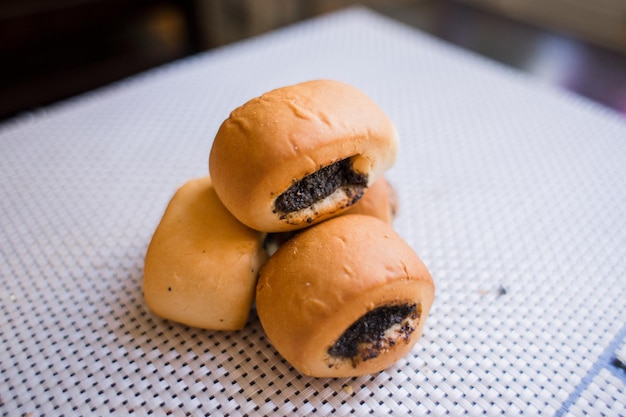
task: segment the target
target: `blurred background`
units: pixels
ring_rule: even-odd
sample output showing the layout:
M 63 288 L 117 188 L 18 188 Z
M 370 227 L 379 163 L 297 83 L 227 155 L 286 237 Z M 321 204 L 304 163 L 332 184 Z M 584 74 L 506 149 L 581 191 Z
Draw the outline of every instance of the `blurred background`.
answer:
M 457 45 L 534 75 L 617 111 L 626 117 L 626 0 L 262 0 L 0 0 L 0 120 L 85 92 L 168 62 L 266 32 L 305 19 L 353 5 L 362 5 Z

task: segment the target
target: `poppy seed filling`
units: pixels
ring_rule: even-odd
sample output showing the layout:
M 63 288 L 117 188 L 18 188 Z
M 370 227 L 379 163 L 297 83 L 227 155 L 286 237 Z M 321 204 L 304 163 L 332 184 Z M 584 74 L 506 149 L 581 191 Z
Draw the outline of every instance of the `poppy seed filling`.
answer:
M 366 187 L 368 180 L 367 174 L 358 173 L 353 170 L 352 163 L 350 158 L 346 158 L 330 165 L 326 166 L 294 183 L 283 193 L 276 199 L 275 206 L 276 210 L 285 213 L 291 213 L 309 207 L 318 201 L 322 200 L 335 192 L 338 188 L 350 185 L 357 187 L 357 192 L 353 194 L 353 200 L 350 204 L 356 202 L 362 195 L 362 190 Z
M 401 305 L 382 306 L 368 312 L 351 325 L 328 350 L 328 355 L 352 360 L 354 367 L 359 360 L 364 361 L 375 358 L 383 351 L 388 349 L 398 341 L 403 340 L 407 341 L 415 329 L 409 320 L 415 320 L 419 319 L 421 307 L 416 304 L 399 304 Z M 388 334 L 388 330 L 395 325 L 398 325 L 392 337 Z

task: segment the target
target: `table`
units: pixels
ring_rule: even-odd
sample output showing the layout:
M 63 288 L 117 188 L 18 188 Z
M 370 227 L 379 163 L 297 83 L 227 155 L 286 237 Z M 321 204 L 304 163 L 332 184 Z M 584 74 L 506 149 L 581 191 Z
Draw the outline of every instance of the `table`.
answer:
M 463 415 L 626 415 L 626 122 L 618 114 L 530 77 L 457 48 L 361 7 L 336 12 L 163 66 L 115 84 L 8 121 L 0 126 L 0 324 L 0 414 L 5 415 L 270 415 L 459 414 Z M 318 379 L 300 376 L 273 349 L 254 314 L 244 331 L 213 333 L 158 319 L 145 306 L 140 285 L 146 246 L 174 190 L 188 179 L 207 174 L 208 155 L 215 131 L 233 108 L 269 89 L 315 78 L 334 78 L 353 84 L 371 96 L 397 125 L 401 140 L 397 163 L 386 175 L 399 193 L 400 210 L 394 226 L 428 265 L 437 286 L 436 300 L 423 336 L 411 353 L 382 374 L 347 379 Z

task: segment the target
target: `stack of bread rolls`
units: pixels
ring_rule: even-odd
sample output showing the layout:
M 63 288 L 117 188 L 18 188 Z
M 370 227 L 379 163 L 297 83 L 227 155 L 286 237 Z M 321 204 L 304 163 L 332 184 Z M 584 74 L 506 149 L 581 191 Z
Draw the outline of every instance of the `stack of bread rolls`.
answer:
M 171 199 L 149 245 L 145 260 L 143 287 L 147 304 L 156 315 L 194 327 L 216 330 L 242 330 L 254 306 L 267 337 L 282 356 L 302 374 L 318 377 L 345 377 L 382 372 L 410 351 L 419 338 L 434 298 L 434 283 L 427 269 L 413 249 L 394 231 L 392 223 L 399 205 L 395 191 L 383 175 L 394 164 L 399 140 L 393 124 L 379 107 L 359 89 L 337 81 L 315 80 L 273 90 L 253 99 L 234 110 L 218 129 L 209 157 L 209 175 L 186 182 Z

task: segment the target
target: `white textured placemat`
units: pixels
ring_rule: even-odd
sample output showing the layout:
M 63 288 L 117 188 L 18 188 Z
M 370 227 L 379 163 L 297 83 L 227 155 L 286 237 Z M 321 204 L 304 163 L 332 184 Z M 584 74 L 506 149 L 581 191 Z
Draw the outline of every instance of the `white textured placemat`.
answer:
M 358 7 L 333 14 L 184 60 L 0 126 L 0 412 L 4 416 L 36 415 L 302 415 L 425 414 L 444 415 L 626 415 L 626 380 L 623 349 L 626 336 L 626 123 L 619 115 L 503 67 L 450 46 Z M 314 78 L 336 78 L 356 85 L 378 102 L 395 122 L 401 135 L 400 156 L 388 176 L 399 192 L 401 207 L 395 226 L 429 266 L 437 286 L 437 297 L 423 337 L 410 354 L 384 373 L 351 379 L 314 379 L 298 375 L 272 348 L 254 314 L 245 330 L 233 333 L 204 331 L 161 320 L 146 310 L 141 291 L 143 257 L 150 238 L 174 189 L 192 177 L 206 175 L 208 155 L 216 129 L 233 108 L 268 89 Z

